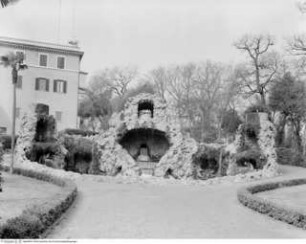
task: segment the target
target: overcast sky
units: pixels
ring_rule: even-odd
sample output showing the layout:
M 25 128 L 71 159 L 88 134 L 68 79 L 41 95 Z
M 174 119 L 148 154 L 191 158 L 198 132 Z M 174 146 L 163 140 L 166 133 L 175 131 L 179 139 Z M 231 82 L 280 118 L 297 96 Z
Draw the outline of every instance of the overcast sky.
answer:
M 192 61 L 202 61 L 208 59 L 226 62 L 237 62 L 242 55 L 231 45 L 238 38 L 247 33 L 269 33 L 276 36 L 279 42 L 283 39 L 306 29 L 306 17 L 301 14 L 296 7 L 296 0 L 85 0 L 20 0 L 17 4 L 0 10 L 0 35 L 5 36 L 51 42 L 59 42 L 64 43 L 68 40 L 76 37 L 85 53 L 83 61 L 83 70 L 90 72 L 115 65 L 136 65 L 143 71 L 163 64 L 184 63 Z

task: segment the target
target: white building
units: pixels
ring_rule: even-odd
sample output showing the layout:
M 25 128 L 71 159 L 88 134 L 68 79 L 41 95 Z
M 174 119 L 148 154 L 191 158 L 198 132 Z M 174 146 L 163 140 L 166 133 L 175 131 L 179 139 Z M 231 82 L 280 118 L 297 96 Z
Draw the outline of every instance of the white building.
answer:
M 16 129 L 19 129 L 19 120 L 22 113 L 35 108 L 35 104 L 45 104 L 49 106 L 49 114 L 54 116 L 57 122 L 57 129 L 60 130 L 67 128 L 78 128 L 77 112 L 78 102 L 78 90 L 79 84 L 83 83 L 87 73 L 80 71 L 82 57 L 84 53 L 77 46 L 69 45 L 64 45 L 3 37 L 0 37 L 0 56 L 4 56 L 10 52 L 23 52 L 28 69 L 19 72 L 17 88 L 16 115 Z M 0 66 L 0 132 L 10 133 L 12 124 L 13 88 L 11 74 L 11 68 Z

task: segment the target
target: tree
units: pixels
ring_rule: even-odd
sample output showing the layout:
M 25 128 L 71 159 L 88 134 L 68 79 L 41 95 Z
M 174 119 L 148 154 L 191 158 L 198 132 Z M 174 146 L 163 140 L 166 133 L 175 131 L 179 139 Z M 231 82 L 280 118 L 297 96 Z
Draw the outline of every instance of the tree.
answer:
M 201 119 L 201 139 L 203 142 L 206 133 L 207 135 L 210 131 L 210 135 L 211 139 L 216 139 L 217 135 L 216 130 L 216 124 L 218 124 L 218 108 L 219 102 L 223 99 L 222 95 L 226 90 L 224 86 L 225 76 L 225 67 L 221 64 L 208 61 L 203 63 L 197 67 L 196 73 L 194 77 L 195 81 L 195 85 L 194 94 L 196 101 L 196 105 L 200 115 Z
M 125 104 L 129 98 L 137 96 L 139 94 L 144 93 L 155 94 L 155 91 L 153 86 L 150 82 L 144 81 L 140 83 L 136 86 L 136 87 L 128 89 L 124 96 L 122 97 L 117 97 L 112 100 L 113 106 L 116 107 L 119 112 L 123 110 Z
M 18 77 L 18 72 L 27 68 L 27 67 L 28 66 L 23 63 L 24 59 L 23 53 L 20 53 L 20 52 L 16 54 L 12 52 L 10 52 L 5 56 L 1 56 L 1 64 L 5 67 L 10 67 L 12 71 L 11 74 L 12 74 L 13 94 L 13 98 L 12 119 L 12 137 L 11 148 L 12 152 L 11 157 L 11 161 L 10 172 L 13 173 L 14 161 L 15 142 L 16 112 L 16 88 Z
M 168 87 L 168 70 L 164 67 L 160 66 L 160 67 L 154 69 L 150 71 L 146 78 L 148 81 L 154 84 L 154 87 L 157 94 L 165 100 Z
M 225 133 L 231 135 L 235 134 L 239 126 L 242 122 L 236 110 L 232 109 L 229 109 L 224 112 L 222 123 L 221 126 Z
M 18 0 L 0 0 L 2 8 L 6 7 L 11 4 L 20 1 Z
M 288 123 L 292 124 L 294 129 L 296 141 L 296 146 L 298 150 L 301 150 L 301 139 L 300 135 L 301 125 L 302 120 L 306 114 L 306 105 L 305 101 L 306 97 L 303 82 L 297 80 L 289 73 L 287 73 L 279 80 L 273 85 L 269 99 L 269 106 L 273 112 L 280 112 L 281 117 L 279 122 L 277 128 L 278 133 L 276 142 L 279 147 L 283 144 L 283 137 L 285 125 Z
M 109 86 L 115 94 L 119 96 L 119 97 L 123 97 L 127 91 L 130 84 L 136 78 L 137 74 L 137 70 L 136 68 L 128 67 L 113 67 L 113 68 L 105 70 L 106 75 L 108 78 L 109 82 Z
M 249 36 L 247 35 L 233 44 L 237 49 L 242 51 L 247 54 L 248 58 L 250 62 L 244 64 L 239 66 L 236 70 L 236 74 L 238 79 L 240 80 L 242 93 L 249 94 L 249 95 L 258 94 L 260 97 L 261 104 L 264 106 L 266 105 L 266 98 L 267 88 L 273 80 L 274 76 L 275 76 L 278 69 L 278 56 L 276 52 L 271 52 L 271 47 L 275 44 L 270 36 L 265 36 L 261 35 Z

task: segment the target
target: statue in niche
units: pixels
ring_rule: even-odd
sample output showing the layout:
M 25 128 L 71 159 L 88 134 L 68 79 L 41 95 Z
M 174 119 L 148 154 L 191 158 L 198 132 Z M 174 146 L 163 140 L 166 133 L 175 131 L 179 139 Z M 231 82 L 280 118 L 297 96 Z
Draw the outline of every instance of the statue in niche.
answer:
M 138 155 L 137 161 L 146 162 L 150 161 L 149 150 L 146 144 L 142 144 L 140 147 L 139 153 L 139 157 Z

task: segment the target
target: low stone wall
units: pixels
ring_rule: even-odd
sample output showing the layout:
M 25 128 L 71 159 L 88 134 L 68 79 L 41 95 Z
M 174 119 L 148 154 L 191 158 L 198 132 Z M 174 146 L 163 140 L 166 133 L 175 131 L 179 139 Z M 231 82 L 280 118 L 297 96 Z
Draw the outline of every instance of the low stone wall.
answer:
M 238 192 L 238 200 L 245 206 L 258 212 L 269 216 L 277 220 L 279 220 L 295 226 L 301 228 L 306 229 L 306 212 L 302 213 L 291 209 L 287 207 L 281 206 L 281 205 L 256 196 L 256 193 L 275 189 L 285 187 L 295 186 L 299 185 L 306 184 L 306 178 L 302 178 L 300 179 L 294 179 L 283 181 L 265 183 L 252 186 L 248 187 L 241 188 Z
M 59 186 L 63 188 L 63 192 L 66 193 L 48 203 L 47 207 L 41 208 L 38 206 L 33 206 L 23 212 L 20 216 L 10 219 L 2 225 L 0 227 L 0 239 L 14 239 L 37 238 L 41 237 L 48 228 L 71 206 L 77 195 L 77 187 L 72 181 L 58 175 L 55 173 L 48 173 L 50 169 L 46 171 L 39 167 L 36 167 L 36 169 L 23 167 L 26 165 L 15 165 L 14 173 L 44 181 L 46 181 Z M 1 165 L 1 170 L 9 171 L 9 167 L 6 165 Z M 32 163 L 24 163 L 27 164 L 34 164 Z

